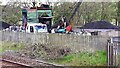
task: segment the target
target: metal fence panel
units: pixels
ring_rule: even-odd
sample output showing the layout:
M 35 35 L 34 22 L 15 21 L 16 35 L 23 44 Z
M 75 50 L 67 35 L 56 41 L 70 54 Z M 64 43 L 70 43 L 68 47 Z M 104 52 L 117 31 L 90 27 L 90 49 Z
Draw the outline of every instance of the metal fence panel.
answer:
M 108 42 L 107 49 L 107 60 L 108 66 L 120 66 L 120 37 L 115 37 L 111 38 L 112 39 Z

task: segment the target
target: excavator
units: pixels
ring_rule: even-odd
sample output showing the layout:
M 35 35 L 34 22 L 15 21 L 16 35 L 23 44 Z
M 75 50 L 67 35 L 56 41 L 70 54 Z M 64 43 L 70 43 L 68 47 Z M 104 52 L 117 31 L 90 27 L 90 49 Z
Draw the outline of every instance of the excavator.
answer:
M 76 5 L 76 6 L 68 21 L 67 23 L 65 16 L 62 16 L 61 20 L 59 20 L 59 22 L 54 24 L 51 28 L 51 33 L 68 33 L 72 31 L 72 27 L 74 23 L 73 21 L 72 23 L 72 20 L 74 17 L 79 8 L 82 3 L 82 1 L 79 1 Z

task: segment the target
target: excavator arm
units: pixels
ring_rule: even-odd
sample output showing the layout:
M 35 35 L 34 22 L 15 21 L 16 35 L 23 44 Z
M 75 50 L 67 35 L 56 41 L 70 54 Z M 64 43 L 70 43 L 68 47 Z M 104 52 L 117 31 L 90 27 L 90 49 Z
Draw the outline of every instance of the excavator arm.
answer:
M 79 8 L 82 3 L 82 0 L 80 0 L 77 4 L 73 12 L 68 21 L 68 25 L 65 29 L 67 30 L 67 28 L 69 32 L 72 28 L 72 25 L 75 23 L 71 21 L 75 15 Z M 55 26 L 58 26 L 58 24 L 54 25 L 53 24 L 53 28 Z
M 82 1 L 81 1 L 79 2 L 78 2 L 73 12 L 68 21 L 69 21 L 69 25 L 73 25 L 74 24 L 71 20 L 71 18 L 72 20 L 78 10 L 80 6 L 82 3 Z

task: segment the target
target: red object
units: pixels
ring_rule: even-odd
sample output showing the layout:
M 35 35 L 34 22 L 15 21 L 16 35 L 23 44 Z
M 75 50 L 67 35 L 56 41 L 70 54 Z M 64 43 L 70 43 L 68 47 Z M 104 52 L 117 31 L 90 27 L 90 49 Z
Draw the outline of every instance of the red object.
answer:
M 65 28 L 67 29 L 65 30 L 70 32 L 72 30 L 72 26 L 70 25 L 69 25 Z

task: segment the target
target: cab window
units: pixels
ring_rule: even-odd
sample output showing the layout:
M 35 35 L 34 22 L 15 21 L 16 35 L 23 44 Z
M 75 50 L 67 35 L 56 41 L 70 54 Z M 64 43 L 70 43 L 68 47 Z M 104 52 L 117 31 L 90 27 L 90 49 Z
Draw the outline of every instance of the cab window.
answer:
M 30 26 L 30 32 L 34 32 L 34 30 L 33 26 Z

